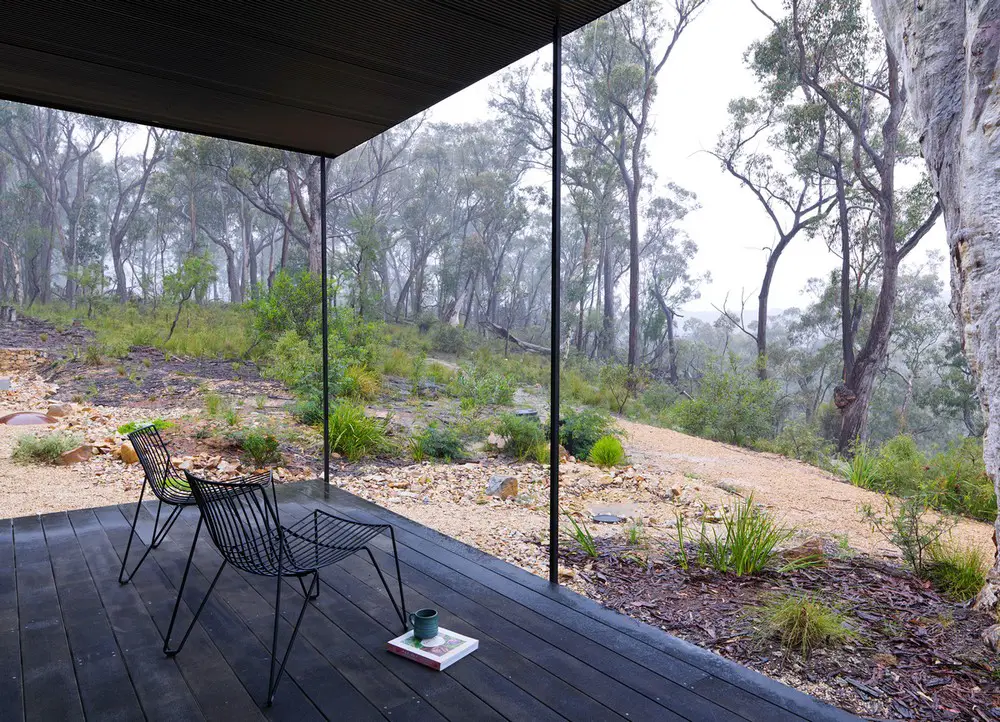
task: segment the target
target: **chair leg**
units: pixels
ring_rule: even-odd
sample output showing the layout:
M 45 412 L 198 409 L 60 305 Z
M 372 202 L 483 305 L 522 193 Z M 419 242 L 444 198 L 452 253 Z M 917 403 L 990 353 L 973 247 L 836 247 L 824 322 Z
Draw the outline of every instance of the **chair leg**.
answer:
M 295 641 L 305 612 L 309 602 L 318 595 L 319 581 L 318 571 L 312 571 L 313 578 L 308 588 L 285 651 L 280 663 L 276 670 L 278 647 L 278 636 L 281 620 L 280 602 L 283 579 L 280 575 L 276 577 L 276 593 L 272 642 L 268 692 L 265 706 L 270 707 L 287 662 L 290 652 Z
M 163 651 L 166 656 L 173 656 L 180 652 L 184 645 L 223 571 L 227 564 L 225 560 L 221 564 L 181 640 L 174 649 L 170 647 L 170 640 L 190 570 L 203 519 L 199 517 L 188 558 L 177 594 L 168 629 L 164 639 Z
M 141 505 L 146 486 L 145 479 L 143 485 L 132 523 L 129 536 L 118 579 L 120 584 L 127 584 L 142 565 L 146 558 L 153 549 L 157 548 L 169 532 L 176 521 L 183 507 L 176 505 L 160 527 L 160 519 L 163 502 L 158 501 L 151 541 L 140 559 L 131 572 L 126 574 L 127 562 L 136 532 L 137 521 L 141 510 Z
M 404 634 L 407 629 L 407 622 L 404 597 L 397 551 L 394 534 L 391 534 L 393 547 L 393 554 L 395 562 L 399 594 L 399 602 L 398 606 L 386 579 L 370 548 L 366 546 L 364 548 L 376 570 L 396 613 L 402 624 Z

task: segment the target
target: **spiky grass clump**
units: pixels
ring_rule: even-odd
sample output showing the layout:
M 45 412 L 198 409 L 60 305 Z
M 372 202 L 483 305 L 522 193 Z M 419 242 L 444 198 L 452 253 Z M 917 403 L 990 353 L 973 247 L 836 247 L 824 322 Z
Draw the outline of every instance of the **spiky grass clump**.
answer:
M 282 455 L 279 450 L 279 440 L 272 434 L 255 430 L 251 430 L 242 435 L 238 442 L 246 457 L 251 461 L 255 468 L 261 468 L 271 465 L 279 465 L 282 461 Z
M 331 410 L 329 421 L 330 450 L 340 454 L 352 462 L 370 456 L 388 452 L 393 448 L 388 437 L 387 421 L 368 417 L 363 408 L 343 400 Z
M 758 508 L 752 494 L 732 510 L 723 510 L 722 517 L 724 532 L 721 536 L 716 530 L 710 538 L 703 526 L 698 544 L 700 562 L 719 571 L 741 576 L 759 573 L 768 567 L 777 555 L 777 547 L 792 536 L 793 530 L 784 527 L 765 510 Z
M 785 649 L 798 651 L 805 659 L 818 648 L 837 646 L 855 635 L 847 624 L 847 618 L 837 610 L 814 597 L 794 594 L 775 598 L 761 608 L 758 619 L 760 635 L 765 638 L 777 638 Z
M 926 575 L 941 592 L 955 601 L 966 601 L 975 597 L 985 584 L 988 565 L 986 557 L 980 549 L 973 547 L 960 547 L 952 545 L 935 545 L 930 552 L 930 561 L 926 569 Z
M 572 528 L 566 533 L 570 538 L 578 543 L 584 553 L 593 558 L 597 558 L 599 554 L 595 540 L 585 522 L 581 521 L 577 522 L 568 512 L 564 512 L 566 517 L 570 522 Z
M 64 453 L 80 446 L 83 440 L 79 437 L 68 433 L 56 432 L 43 435 L 30 435 L 22 436 L 18 439 L 11 457 L 16 463 L 25 464 L 52 464 Z
M 442 427 L 435 423 L 431 423 L 427 428 L 413 436 L 410 441 L 410 449 L 413 460 L 418 462 L 431 458 L 449 461 L 464 458 L 466 454 L 464 443 L 460 435 L 454 428 L 447 426 Z
M 616 436 L 608 435 L 599 439 L 593 446 L 590 451 L 589 460 L 596 465 L 602 468 L 610 468 L 621 465 L 624 461 L 625 457 L 625 452 L 620 440 Z

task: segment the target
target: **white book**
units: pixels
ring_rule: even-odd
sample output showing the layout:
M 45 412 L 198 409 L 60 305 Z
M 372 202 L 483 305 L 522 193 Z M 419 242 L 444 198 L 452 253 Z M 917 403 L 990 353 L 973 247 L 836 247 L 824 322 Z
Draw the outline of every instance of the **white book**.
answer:
M 478 648 L 478 640 L 451 631 L 440 627 L 437 636 L 433 638 L 422 640 L 414 638 L 412 630 L 388 642 L 387 650 L 439 671 L 444 669 L 474 651 Z

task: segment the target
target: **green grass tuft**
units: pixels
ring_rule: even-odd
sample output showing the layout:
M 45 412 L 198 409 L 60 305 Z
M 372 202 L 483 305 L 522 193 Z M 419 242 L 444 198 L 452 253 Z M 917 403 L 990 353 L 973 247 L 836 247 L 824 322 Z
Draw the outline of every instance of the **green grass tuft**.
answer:
M 82 444 L 82 437 L 62 432 L 55 432 L 43 435 L 28 435 L 19 437 L 11 457 L 16 463 L 25 464 L 35 463 L 44 464 L 52 464 L 64 453 L 78 447 Z
M 625 452 L 620 440 L 617 437 L 609 435 L 601 438 L 594 444 L 590 451 L 589 460 L 593 463 L 602 468 L 610 468 L 621 465 L 625 459 Z
M 354 462 L 366 457 L 389 452 L 393 447 L 388 437 L 387 421 L 368 417 L 363 408 L 347 401 L 340 401 L 331 411 L 329 421 L 329 434 L 331 451 L 341 454 L 350 461 Z
M 777 638 L 785 649 L 798 651 L 805 659 L 817 648 L 835 646 L 852 638 L 855 634 L 847 625 L 847 619 L 837 610 L 814 597 L 799 595 L 791 595 L 775 598 L 760 609 L 758 619 L 760 635 L 765 638 Z
M 597 558 L 599 554 L 594 538 L 585 522 L 582 521 L 578 523 L 568 512 L 564 512 L 565 516 L 570 522 L 572 529 L 566 532 L 567 536 L 578 543 L 584 553 L 593 558 Z
M 930 554 L 930 561 L 926 569 L 926 575 L 935 586 L 947 596 L 957 602 L 963 602 L 975 597 L 985 584 L 989 566 L 986 557 L 980 549 L 972 547 L 961 547 L 943 544 L 932 547 Z
M 777 555 L 777 547 L 792 536 L 793 530 L 786 528 L 779 523 L 766 511 L 757 507 L 751 494 L 732 510 L 724 509 L 722 515 L 723 535 L 714 530 L 710 538 L 703 524 L 698 544 L 699 558 L 702 563 L 724 573 L 730 573 L 740 576 L 757 574 L 769 567 Z

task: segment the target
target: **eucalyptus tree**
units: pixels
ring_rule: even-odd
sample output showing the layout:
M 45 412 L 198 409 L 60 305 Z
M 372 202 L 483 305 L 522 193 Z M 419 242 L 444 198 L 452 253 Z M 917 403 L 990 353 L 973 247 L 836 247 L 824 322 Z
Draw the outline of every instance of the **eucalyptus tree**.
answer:
M 821 134 L 825 132 L 826 148 L 819 152 L 821 171 L 833 176 L 844 269 L 841 274 L 841 310 L 843 361 L 843 383 L 838 387 L 835 400 L 843 416 L 837 447 L 844 452 L 867 433 L 868 410 L 876 379 L 887 358 L 897 292 L 899 265 L 933 226 L 941 211 L 923 178 L 906 188 L 896 174 L 916 157 L 916 148 L 909 138 L 904 119 L 907 98 L 894 54 L 889 51 L 860 0 L 785 0 L 786 17 L 777 19 L 761 11 L 773 24 L 773 32 L 753 50 L 759 61 L 767 63 L 774 86 L 800 92 L 816 106 Z M 852 241 L 850 231 L 862 215 L 879 251 L 879 288 L 863 344 L 854 336 L 847 262 Z M 847 197 L 853 186 L 858 190 L 852 198 Z
M 825 131 L 813 106 L 789 92 L 784 85 L 767 82 L 759 97 L 738 98 L 729 104 L 730 123 L 721 135 L 713 153 L 723 168 L 754 196 L 773 226 L 777 238 L 766 249 L 767 255 L 758 298 L 755 327 L 748 326 L 741 312 L 738 316 L 727 308 L 723 312 L 756 343 L 758 374 L 762 380 L 768 377 L 768 311 L 770 290 L 780 257 L 792 241 L 804 232 L 808 233 L 823 218 L 825 211 L 824 178 L 818 171 L 819 155 L 825 151 Z M 747 60 L 757 76 L 767 78 L 773 70 L 766 55 L 754 53 L 752 48 Z
M 663 10 L 655 0 L 634 0 L 581 30 L 567 42 L 566 67 L 569 84 L 585 108 L 576 112 L 576 119 L 592 129 L 591 136 L 618 168 L 628 208 L 629 268 L 629 309 L 628 364 L 632 371 L 639 362 L 641 199 L 649 181 L 647 141 L 652 129 L 651 112 L 658 88 L 657 80 L 683 33 L 697 16 L 707 0 L 671 0 Z
M 928 3 L 905 0 L 872 0 L 875 10 L 887 38 L 889 51 L 902 72 L 912 102 L 911 109 L 930 176 L 943 206 L 952 266 L 952 302 L 958 316 L 964 347 L 977 380 L 979 397 L 988 420 L 984 450 L 987 471 L 1000 493 L 1000 327 L 995 320 L 1000 316 L 1000 241 L 1000 200 L 994 190 L 997 171 L 1000 166 L 1000 149 L 995 138 L 998 97 L 995 80 L 1000 50 L 1000 35 L 996 30 L 1000 15 L 998 3 L 961 0 Z M 1000 552 L 976 601 L 981 608 L 996 608 L 1000 602 Z M 1000 625 L 994 625 L 985 636 L 995 647 L 1000 645 Z M 998 516 L 994 540 L 1000 539 L 1000 520 Z

